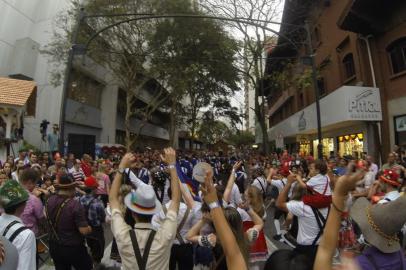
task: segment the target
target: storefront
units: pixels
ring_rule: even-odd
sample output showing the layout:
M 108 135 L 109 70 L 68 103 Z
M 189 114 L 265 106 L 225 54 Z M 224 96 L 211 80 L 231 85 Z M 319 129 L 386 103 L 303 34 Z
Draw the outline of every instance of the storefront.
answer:
M 329 157 L 331 153 L 334 153 L 335 151 L 335 147 L 334 138 L 324 138 L 322 139 L 323 151 L 323 155 Z M 318 139 L 314 140 L 313 141 L 313 149 L 314 157 L 317 158 L 318 158 L 318 154 L 317 147 L 319 143 Z
M 379 89 L 375 88 L 350 86 L 343 86 L 326 96 L 320 100 L 320 108 L 321 114 L 323 155 L 328 157 L 333 154 L 359 156 L 364 152 L 372 153 L 375 149 L 372 149 L 378 144 L 373 142 L 375 137 L 370 127 L 371 123 L 382 121 L 382 116 Z M 298 152 L 303 153 L 312 153 L 317 158 L 317 144 L 318 146 L 317 134 L 316 107 L 314 103 L 267 130 L 271 142 L 277 138 L 278 142 L 282 140 L 285 147 L 292 139 L 296 139 Z M 406 133 L 406 115 L 405 117 L 404 133 L 400 133 L 401 135 Z
M 364 152 L 364 135 L 363 133 L 359 133 L 357 134 L 353 134 L 343 135 L 338 137 L 338 152 L 340 156 L 345 156 L 350 155 L 357 158 L 362 156 L 362 152 Z

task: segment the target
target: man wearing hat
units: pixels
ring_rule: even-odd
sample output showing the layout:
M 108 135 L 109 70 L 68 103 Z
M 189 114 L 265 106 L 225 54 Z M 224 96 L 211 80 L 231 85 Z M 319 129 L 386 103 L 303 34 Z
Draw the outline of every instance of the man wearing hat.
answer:
M 106 216 L 104 207 L 103 203 L 100 199 L 96 197 L 95 192 L 98 186 L 97 180 L 92 176 L 85 178 L 84 185 L 84 189 L 86 194 L 80 198 L 81 205 L 85 208 L 86 216 L 88 223 L 92 228 L 91 234 L 87 235 L 86 238 L 87 245 L 89 246 L 93 260 L 96 264 L 100 264 L 104 254 L 105 240 L 104 235 L 103 224 L 105 220 Z
M 18 270 L 32 270 L 36 269 L 36 241 L 34 232 L 25 227 L 20 217 L 24 210 L 26 203 L 29 198 L 28 192 L 17 182 L 13 180 L 8 180 L 0 189 L 0 200 L 5 212 L 0 217 L 0 234 L 6 238 L 17 248 L 19 256 Z
M 126 168 L 130 168 L 135 161 L 135 156 L 128 152 L 122 159 L 112 185 L 109 198 L 110 206 L 112 210 L 112 219 L 111 226 L 113 234 L 117 242 L 122 261 L 122 267 L 124 270 L 131 269 L 168 269 L 170 254 L 172 243 L 176 236 L 177 222 L 177 218 L 180 200 L 180 193 L 179 182 L 175 166 L 176 162 L 176 153 L 172 148 L 164 149 L 165 155 L 161 157 L 164 162 L 168 164 L 171 178 L 172 202 L 168 208 L 167 214 L 158 231 L 154 230 L 151 223 L 152 217 L 161 210 L 161 203 L 157 199 L 153 187 L 149 185 L 139 185 L 136 190 L 131 192 L 125 196 L 124 201 L 125 206 L 131 211 L 136 223 L 134 229 L 127 225 L 124 219 L 124 215 L 119 198 L 119 191 L 123 181 L 123 174 Z
M 72 265 L 75 269 L 86 270 L 93 269 L 92 260 L 86 249 L 84 235 L 91 233 L 91 228 L 88 224 L 85 210 L 78 200 L 74 199 L 76 183 L 71 176 L 65 173 L 61 173 L 57 175 L 56 183 L 54 185 L 56 190 L 56 194 L 50 196 L 45 203 L 45 210 L 50 238 L 49 244 L 50 254 L 54 262 L 56 270 L 63 269 L 71 269 Z
M 380 188 L 382 192 L 386 193 L 385 194 L 377 203 L 381 204 L 396 200 L 400 197 L 400 194 L 398 190 L 401 185 L 399 181 L 399 175 L 393 170 L 391 170 L 387 169 L 389 170 L 384 170 L 383 174 L 379 177 L 379 181 L 374 182 L 373 186 L 371 188 L 370 193 L 370 197 L 374 197 L 372 196 L 377 193 L 377 189 Z

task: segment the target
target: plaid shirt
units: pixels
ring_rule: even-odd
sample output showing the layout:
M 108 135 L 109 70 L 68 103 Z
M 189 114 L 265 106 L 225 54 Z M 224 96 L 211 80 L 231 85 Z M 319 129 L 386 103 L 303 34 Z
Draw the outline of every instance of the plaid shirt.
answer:
M 80 198 L 80 202 L 82 206 L 86 209 L 87 213 L 87 219 L 89 223 L 90 226 L 95 227 L 101 226 L 104 222 L 106 216 L 104 206 L 101 200 L 91 194 L 86 194 Z

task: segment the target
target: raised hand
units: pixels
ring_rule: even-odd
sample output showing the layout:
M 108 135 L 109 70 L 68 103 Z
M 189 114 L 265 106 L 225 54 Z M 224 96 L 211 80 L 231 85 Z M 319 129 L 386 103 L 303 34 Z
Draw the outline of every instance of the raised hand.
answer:
M 165 148 L 164 151 L 164 155 L 161 154 L 160 156 L 162 161 L 169 165 L 173 165 L 176 164 L 176 152 L 173 148 L 169 147 L 171 148 Z
M 131 153 L 126 153 L 128 154 L 125 154 L 120 163 L 119 168 L 130 168 L 132 165 L 136 160 L 135 156 Z
M 218 201 L 217 193 L 213 183 L 213 175 L 212 171 L 208 171 L 207 173 L 206 171 L 206 175 L 204 184 L 201 185 L 201 189 L 203 194 L 203 198 L 206 203 L 208 204 Z

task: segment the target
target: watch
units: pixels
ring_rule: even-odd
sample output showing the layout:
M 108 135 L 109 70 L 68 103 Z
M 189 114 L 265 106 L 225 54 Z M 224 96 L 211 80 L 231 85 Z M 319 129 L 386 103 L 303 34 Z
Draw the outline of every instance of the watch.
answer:
M 167 167 L 170 169 L 176 169 L 176 165 L 174 164 L 169 164 Z
M 121 174 L 124 174 L 126 168 L 119 168 L 117 172 Z
M 210 209 L 210 210 L 214 210 L 213 209 L 221 207 L 220 203 L 218 201 L 214 201 L 216 202 L 213 202 L 209 204 L 208 205 Z

